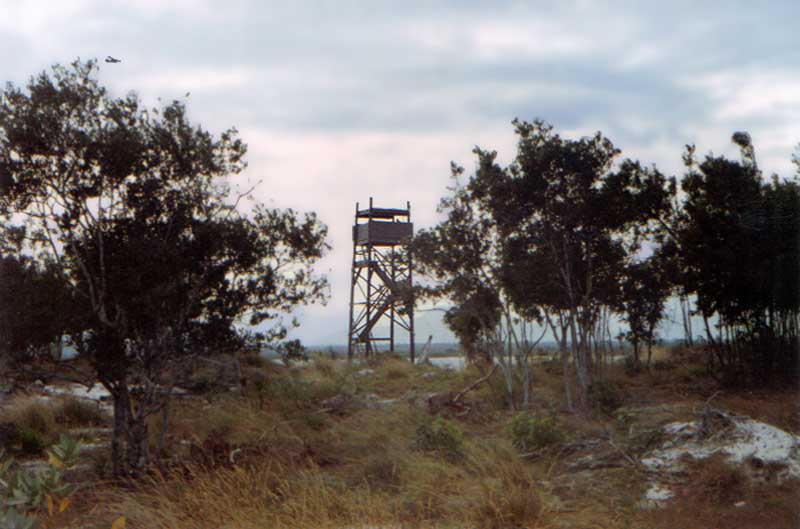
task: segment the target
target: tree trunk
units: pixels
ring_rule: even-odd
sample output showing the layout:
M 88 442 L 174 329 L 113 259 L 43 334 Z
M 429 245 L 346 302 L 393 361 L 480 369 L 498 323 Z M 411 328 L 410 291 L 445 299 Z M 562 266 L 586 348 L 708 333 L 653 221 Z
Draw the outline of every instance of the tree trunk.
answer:
M 562 345 L 561 350 L 561 354 L 563 377 L 567 407 L 570 412 L 574 412 L 574 404 L 572 396 L 570 382 L 571 378 L 570 373 L 569 362 L 566 347 Z
M 119 391 L 115 391 L 113 394 L 113 405 L 114 411 L 111 447 L 112 472 L 115 477 L 121 477 L 125 475 L 125 456 L 123 444 L 126 434 L 127 429 L 126 425 L 127 421 L 127 409 L 124 404 L 124 399 L 122 395 Z
M 128 463 L 130 470 L 134 476 L 140 476 L 150 462 L 148 427 L 146 417 L 141 414 L 131 415 L 128 425 Z
M 162 410 L 161 428 L 159 432 L 158 442 L 157 445 L 156 460 L 160 466 L 161 461 L 161 457 L 165 449 L 166 435 L 169 425 L 171 406 L 171 399 L 172 388 L 170 388 L 169 393 L 164 397 L 167 399 Z
M 570 328 L 571 346 L 572 352 L 575 359 L 578 385 L 577 404 L 582 409 L 586 408 L 588 401 L 588 394 L 589 380 L 585 358 L 586 354 L 585 350 L 578 341 L 575 319 L 575 313 L 568 314 Z

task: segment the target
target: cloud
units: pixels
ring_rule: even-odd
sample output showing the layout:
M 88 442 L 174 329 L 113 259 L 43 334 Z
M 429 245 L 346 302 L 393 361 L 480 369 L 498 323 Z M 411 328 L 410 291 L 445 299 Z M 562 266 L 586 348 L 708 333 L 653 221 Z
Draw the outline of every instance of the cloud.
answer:
M 699 150 L 739 156 L 729 140 L 734 129 L 750 131 L 764 172 L 794 173 L 789 157 L 800 136 L 800 80 L 796 25 L 800 4 L 788 1 L 763 3 L 695 2 L 495 2 L 489 10 L 484 2 L 347 2 L 163 1 L 105 2 L 90 0 L 43 3 L 10 1 L 0 19 L 0 57 L 7 80 L 18 83 L 56 62 L 110 55 L 123 59 L 122 64 L 101 65 L 101 80 L 119 95 L 135 89 L 149 106 L 192 92 L 186 103 L 193 119 L 215 132 L 237 125 L 249 147 L 249 168 L 241 177 L 241 185 L 263 180 L 257 196 L 273 206 L 317 211 L 330 228 L 331 251 L 320 270 L 331 270 L 332 294 L 330 306 L 306 308 L 299 336 L 312 343 L 344 341 L 349 293 L 350 229 L 355 202 L 374 196 L 379 205 L 398 206 L 410 199 L 417 228 L 437 221 L 436 205 L 448 186 L 450 160 L 473 168 L 472 146 L 497 149 L 503 164 L 513 159 L 515 143 L 510 120 L 543 117 L 567 137 L 602 130 L 627 155 L 676 175 L 682 171 L 680 155 L 686 143 L 696 143 Z

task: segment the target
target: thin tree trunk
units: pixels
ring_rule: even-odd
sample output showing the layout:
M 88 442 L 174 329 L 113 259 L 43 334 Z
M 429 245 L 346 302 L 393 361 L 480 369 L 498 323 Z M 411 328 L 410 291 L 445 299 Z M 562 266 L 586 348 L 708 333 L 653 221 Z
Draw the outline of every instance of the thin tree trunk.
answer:
M 125 463 L 125 456 L 123 444 L 123 440 L 126 436 L 127 410 L 124 405 L 122 395 L 114 391 L 113 396 L 113 405 L 114 411 L 111 447 L 112 472 L 115 477 L 121 477 L 124 475 Z

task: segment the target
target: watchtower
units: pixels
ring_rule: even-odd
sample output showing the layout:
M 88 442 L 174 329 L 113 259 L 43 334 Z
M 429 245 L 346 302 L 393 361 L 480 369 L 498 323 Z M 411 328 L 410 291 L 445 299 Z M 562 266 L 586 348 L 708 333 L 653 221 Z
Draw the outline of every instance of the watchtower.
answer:
M 348 342 L 348 359 L 362 349 L 367 356 L 373 354 L 379 342 L 388 342 L 390 353 L 395 351 L 395 327 L 408 331 L 410 360 L 415 362 L 413 298 L 411 294 L 412 278 L 412 258 L 402 244 L 413 236 L 413 227 L 410 216 L 410 203 L 407 202 L 406 209 L 375 208 L 371 197 L 368 209 L 360 210 L 357 202 L 353 230 L 353 251 Z M 388 323 L 388 336 L 374 336 L 378 323 Z

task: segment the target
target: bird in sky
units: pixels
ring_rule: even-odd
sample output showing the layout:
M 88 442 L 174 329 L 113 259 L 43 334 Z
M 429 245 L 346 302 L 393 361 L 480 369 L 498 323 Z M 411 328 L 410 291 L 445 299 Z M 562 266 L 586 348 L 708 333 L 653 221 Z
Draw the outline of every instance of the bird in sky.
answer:
M 118 63 L 122 62 L 122 61 L 113 57 L 109 55 L 109 56 L 106 57 L 105 62 L 108 63 Z

